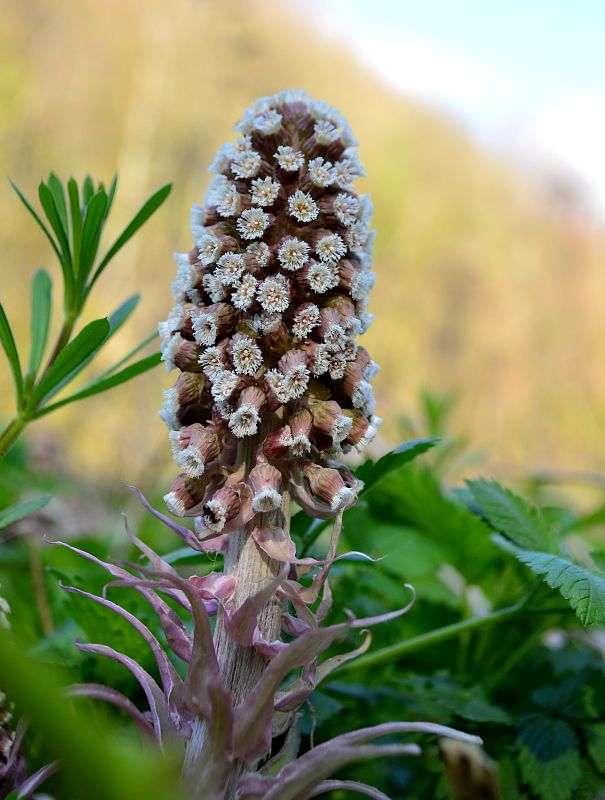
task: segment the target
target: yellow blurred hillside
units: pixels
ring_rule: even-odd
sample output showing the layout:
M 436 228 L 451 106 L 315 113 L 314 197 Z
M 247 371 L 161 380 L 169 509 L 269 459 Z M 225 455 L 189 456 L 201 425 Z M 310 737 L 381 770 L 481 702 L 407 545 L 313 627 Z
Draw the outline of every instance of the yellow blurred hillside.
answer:
M 87 173 L 108 180 L 117 169 L 120 182 L 114 220 L 124 224 L 146 196 L 165 181 L 175 183 L 169 201 L 106 273 L 88 317 L 105 315 L 136 289 L 144 293 L 140 309 L 103 358 L 106 367 L 147 334 L 170 307 L 171 252 L 189 248 L 188 208 L 204 194 L 209 160 L 253 97 L 299 86 L 341 108 L 352 124 L 368 174 L 362 189 L 372 193 L 375 206 L 377 285 L 371 306 L 378 317 L 365 342 L 383 368 L 377 380 L 378 412 L 385 417 L 385 438 L 397 439 L 397 417 L 413 408 L 419 387 L 455 391 L 460 398 L 456 424 L 488 451 L 493 462 L 605 469 L 605 235 L 594 226 L 543 207 L 528 184 L 493 156 L 481 151 L 455 123 L 391 93 L 356 62 L 353 54 L 321 37 L 312 23 L 280 2 L 170 0 L 3 0 L 0 18 L 0 136 L 2 168 L 34 199 L 38 180 L 52 170 L 65 177 Z M 162 391 L 174 378 L 159 370 L 111 393 L 62 410 L 31 430 L 60 432 L 74 466 L 93 477 L 163 480 L 172 473 L 164 429 L 157 416 Z M 42 264 L 58 273 L 42 235 L 38 235 L 6 183 L 0 187 L 1 294 L 21 342 L 27 343 L 29 320 L 26 300 L 31 273 Z M 1 364 L 0 414 L 9 414 L 8 370 Z

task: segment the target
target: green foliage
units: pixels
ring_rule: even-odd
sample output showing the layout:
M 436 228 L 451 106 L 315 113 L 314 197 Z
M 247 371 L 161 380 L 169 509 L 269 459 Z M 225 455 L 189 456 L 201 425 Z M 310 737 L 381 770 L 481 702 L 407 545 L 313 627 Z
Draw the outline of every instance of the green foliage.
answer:
M 114 376 L 112 380 L 97 379 L 82 390 L 50 406 L 46 403 L 75 378 L 128 319 L 138 304 L 139 294 L 128 298 L 109 316 L 89 323 L 73 337 L 74 332 L 92 288 L 111 260 L 163 203 L 170 192 L 170 185 L 164 186 L 149 198 L 108 249 L 104 256 L 99 257 L 99 248 L 117 188 L 116 177 L 107 191 L 102 183 L 96 185 L 88 176 L 80 186 L 70 177 L 66 188 L 55 174 L 51 174 L 47 180 L 39 184 L 38 195 L 43 214 L 39 214 L 18 187 L 11 182 L 18 196 L 48 240 L 60 264 L 63 281 L 63 323 L 56 343 L 46 364 L 42 366 L 48 342 L 52 309 L 52 279 L 45 270 L 38 270 L 33 278 L 31 294 L 31 338 L 28 373 L 23 375 L 18 349 L 4 308 L 0 305 L 0 340 L 12 373 L 16 399 L 15 418 L 0 435 L 0 456 L 12 445 L 27 423 L 66 404 L 109 389 L 155 366 L 159 360 L 157 356 L 144 358 L 118 371 L 126 363 L 123 359 L 108 372 Z M 142 345 L 131 352 L 129 359 L 141 349 Z
M 33 500 L 20 503 L 15 503 L 0 509 L 0 530 L 7 527 L 32 514 L 39 510 L 47 504 L 50 499 L 48 495 Z

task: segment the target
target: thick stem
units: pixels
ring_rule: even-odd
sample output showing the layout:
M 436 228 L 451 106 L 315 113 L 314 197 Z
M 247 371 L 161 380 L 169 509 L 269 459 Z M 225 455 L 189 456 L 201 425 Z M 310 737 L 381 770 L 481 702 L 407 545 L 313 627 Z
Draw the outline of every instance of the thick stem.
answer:
M 283 494 L 282 509 L 265 515 L 229 537 L 229 544 L 224 563 L 224 572 L 234 576 L 236 583 L 234 602 L 237 608 L 279 572 L 280 564 L 267 556 L 258 546 L 250 534 L 255 525 L 278 524 L 286 530 L 290 524 L 290 497 L 286 490 Z M 223 623 L 223 611 L 218 612 L 214 638 L 218 662 L 225 685 L 231 694 L 234 707 L 244 700 L 257 683 L 268 661 L 253 648 L 245 648 L 238 645 L 226 634 Z M 280 637 L 282 605 L 273 597 L 261 611 L 258 621 L 259 629 L 263 638 L 270 642 Z M 206 733 L 206 724 L 204 720 L 198 719 L 187 747 L 183 772 L 187 775 L 192 775 L 202 754 Z M 235 762 L 225 794 L 225 800 L 235 799 L 236 784 L 242 772 L 249 765 Z M 250 445 L 243 454 L 247 462 L 247 471 L 254 466 L 254 448 Z

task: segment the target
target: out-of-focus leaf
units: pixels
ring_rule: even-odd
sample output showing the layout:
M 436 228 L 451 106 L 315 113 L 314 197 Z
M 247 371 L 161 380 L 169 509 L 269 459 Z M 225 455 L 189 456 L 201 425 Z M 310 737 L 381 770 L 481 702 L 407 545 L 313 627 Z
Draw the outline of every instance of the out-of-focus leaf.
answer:
M 601 723 L 591 726 L 586 730 L 587 748 L 589 753 L 597 770 L 601 773 L 605 773 L 605 724 Z
M 356 476 L 363 481 L 366 491 L 379 480 L 389 473 L 410 462 L 433 447 L 441 440 L 437 437 L 431 437 L 412 440 L 401 445 L 380 458 L 377 462 L 367 461 L 357 469 Z
M 82 189 L 82 193 L 85 207 L 89 203 L 95 192 L 94 183 L 90 175 L 87 175 L 83 183 Z
M 2 304 L 0 302 L 0 340 L 8 360 L 13 376 L 17 399 L 20 404 L 23 394 L 23 382 L 19 358 L 15 342 L 10 325 Z
M 42 664 L 32 661 L 10 633 L 0 628 L 0 683 L 16 704 L 21 712 L 25 713 L 43 741 L 44 755 L 61 760 L 61 780 L 69 785 L 69 796 L 85 797 L 89 800 L 150 800 L 175 800 L 179 797 L 177 763 L 168 753 L 159 759 L 156 751 L 145 748 L 124 737 L 88 706 L 85 711 L 79 711 L 79 705 L 66 702 L 63 692 L 65 682 L 49 664 Z
M 518 762 L 524 782 L 529 785 L 535 794 L 543 800 L 572 800 L 575 789 L 581 779 L 580 759 L 577 736 L 572 728 L 565 722 L 536 714 L 531 714 L 522 719 L 519 728 L 519 753 Z
M 467 482 L 475 500 L 480 507 L 483 514 L 494 528 L 504 534 L 520 547 L 552 553 L 561 553 L 561 548 L 557 537 L 542 515 L 539 509 L 529 504 L 522 498 L 495 482 L 481 479 Z
M 0 509 L 0 530 L 36 512 L 46 505 L 50 501 L 50 496 L 42 496 L 33 500 L 20 503 L 13 504 L 3 509 Z
M 136 376 L 149 370 L 161 363 L 161 353 L 156 353 L 138 361 L 118 372 L 104 379 L 93 383 L 84 389 L 53 404 L 43 408 L 36 414 L 36 418 L 43 416 L 65 405 L 108 390 L 125 382 Z
M 109 321 L 105 318 L 90 322 L 65 348 L 59 355 L 48 371 L 40 381 L 33 394 L 32 400 L 35 406 L 39 405 L 43 400 L 53 395 L 72 377 L 83 368 L 90 358 L 100 347 L 108 336 L 110 329 Z
M 35 374 L 39 368 L 47 342 L 50 322 L 52 291 L 52 281 L 48 273 L 43 269 L 39 269 L 35 274 L 32 285 L 31 310 L 31 346 L 29 366 L 30 373 Z
M 541 576 L 550 587 L 558 590 L 570 604 L 583 624 L 587 626 L 602 625 L 605 621 L 605 578 L 590 571 L 586 568 L 563 557 L 543 552 L 527 550 L 516 546 L 498 535 L 492 538 L 499 547 L 513 554 L 536 574 Z
M 94 284 L 109 262 L 129 240 L 134 234 L 161 205 L 169 195 L 172 187 L 169 183 L 163 187 L 148 199 L 107 252 L 99 264 L 91 282 L 90 287 Z

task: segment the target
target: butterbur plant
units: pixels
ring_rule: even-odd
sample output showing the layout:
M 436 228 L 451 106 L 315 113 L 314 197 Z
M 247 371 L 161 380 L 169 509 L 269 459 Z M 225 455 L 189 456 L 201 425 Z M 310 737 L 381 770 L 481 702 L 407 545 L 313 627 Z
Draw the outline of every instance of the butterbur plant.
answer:
M 179 268 L 172 288 L 177 305 L 160 325 L 163 361 L 179 373 L 162 409 L 179 474 L 164 499 L 171 516 L 193 520 L 190 527 L 142 503 L 196 551 L 223 554 L 223 570 L 186 578 L 130 532 L 145 561 L 120 567 L 78 550 L 110 573 L 110 585 L 138 590 L 156 611 L 169 651 L 135 615 L 104 594 L 97 596 L 75 587 L 65 587 L 117 612 L 141 634 L 155 656 L 158 681 L 129 656 L 99 643 L 77 643 L 82 652 L 102 654 L 123 664 L 141 683 L 149 707 L 143 712 L 112 688 L 89 684 L 73 687 L 72 693 L 105 699 L 130 714 L 144 735 L 164 748 L 182 752 L 182 783 L 187 797 L 208 800 L 304 800 L 341 787 L 378 799 L 386 796 L 366 784 L 332 778 L 351 761 L 419 753 L 418 744 L 393 739 L 400 734 L 425 733 L 477 742 L 476 738 L 430 722 L 393 722 L 346 733 L 301 751 L 300 713 L 316 686 L 343 663 L 369 649 L 369 627 L 402 615 L 412 605 L 373 617 L 326 622 L 332 603 L 328 574 L 335 560 L 343 511 L 354 505 L 362 484 L 342 462 L 343 453 L 364 449 L 379 427 L 370 381 L 377 367 L 357 340 L 372 321 L 366 305 L 373 282 L 369 199 L 356 194 L 352 184 L 363 172 L 348 125 L 338 112 L 300 92 L 286 92 L 256 101 L 236 128 L 240 138 L 220 149 L 204 207 L 195 205 L 190 216 L 194 248 L 175 257 Z M 330 544 L 323 560 L 297 554 L 289 532 L 292 502 L 316 519 L 333 521 Z M 352 651 L 324 656 L 327 648 L 360 629 L 362 642 Z

